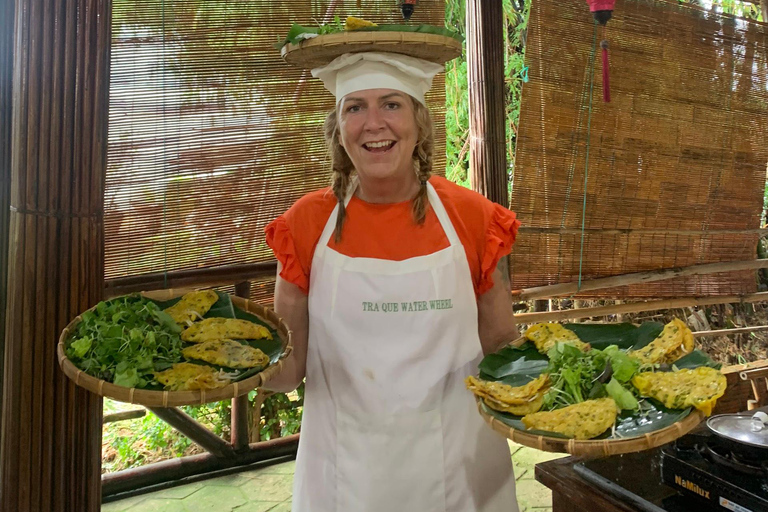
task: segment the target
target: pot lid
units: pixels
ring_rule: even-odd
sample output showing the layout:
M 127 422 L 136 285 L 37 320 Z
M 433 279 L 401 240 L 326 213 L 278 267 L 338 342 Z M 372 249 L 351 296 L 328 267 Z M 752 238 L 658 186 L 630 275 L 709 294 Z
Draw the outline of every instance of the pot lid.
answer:
M 762 448 L 768 448 L 768 415 L 764 412 L 758 412 L 752 415 L 748 414 L 729 414 L 714 416 L 707 420 L 707 425 L 711 431 L 720 436 L 730 440 L 751 446 Z

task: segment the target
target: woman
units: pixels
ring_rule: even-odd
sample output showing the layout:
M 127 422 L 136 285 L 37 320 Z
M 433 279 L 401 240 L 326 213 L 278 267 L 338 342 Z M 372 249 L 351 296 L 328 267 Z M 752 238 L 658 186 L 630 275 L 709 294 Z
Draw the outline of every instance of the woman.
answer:
M 512 212 L 442 178 L 431 176 L 433 143 L 432 124 L 423 97 L 441 66 L 402 55 L 375 53 L 359 53 L 339 57 L 325 67 L 312 71 L 337 98 L 337 107 L 326 117 L 325 130 L 333 171 L 332 188 L 308 194 L 266 228 L 267 240 L 279 261 L 274 308 L 293 330 L 294 351 L 281 374 L 267 386 L 274 391 L 294 390 L 306 376 L 305 408 L 294 484 L 293 511 L 515 512 L 514 481 L 507 442 L 484 424 L 462 379 L 475 372 L 481 358 L 517 336 L 503 257 L 509 252 L 519 224 Z

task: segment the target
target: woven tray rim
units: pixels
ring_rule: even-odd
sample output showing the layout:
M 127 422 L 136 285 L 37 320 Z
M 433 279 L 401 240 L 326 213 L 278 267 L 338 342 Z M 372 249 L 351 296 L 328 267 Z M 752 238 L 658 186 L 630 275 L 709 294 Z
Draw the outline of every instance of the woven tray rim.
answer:
M 654 448 L 669 443 L 688 433 L 699 425 L 705 418 L 704 413 L 695 409 L 683 419 L 662 429 L 638 436 L 616 439 L 580 440 L 569 438 L 562 438 L 531 434 L 511 427 L 484 411 L 482 407 L 482 400 L 476 396 L 478 411 L 488 425 L 496 432 L 519 444 L 547 452 L 566 453 L 576 456 L 591 457 L 605 457 L 614 455 L 638 452 Z
M 297 44 L 287 43 L 281 50 L 281 55 L 287 63 L 306 68 L 313 68 L 327 64 L 342 54 L 364 51 L 375 51 L 405 54 L 442 64 L 461 55 L 462 42 L 454 38 L 445 35 L 417 32 L 377 31 L 354 31 L 322 35 L 302 41 Z
M 82 318 L 82 314 L 74 318 L 61 332 L 57 346 L 57 360 L 63 372 L 74 384 L 100 396 L 123 402 L 153 407 L 169 407 L 209 403 L 238 397 L 262 386 L 281 372 L 286 359 L 293 350 L 292 339 L 292 332 L 281 318 L 272 310 L 252 301 L 231 295 L 232 303 L 247 312 L 255 315 L 275 329 L 282 342 L 282 352 L 277 362 L 270 365 L 259 373 L 241 381 L 234 382 L 224 387 L 210 390 L 178 391 L 167 391 L 149 390 L 119 386 L 87 374 L 75 366 L 66 356 L 65 342 L 72 330 Z M 186 289 L 170 289 L 141 293 L 141 295 L 154 300 L 169 300 L 194 290 Z

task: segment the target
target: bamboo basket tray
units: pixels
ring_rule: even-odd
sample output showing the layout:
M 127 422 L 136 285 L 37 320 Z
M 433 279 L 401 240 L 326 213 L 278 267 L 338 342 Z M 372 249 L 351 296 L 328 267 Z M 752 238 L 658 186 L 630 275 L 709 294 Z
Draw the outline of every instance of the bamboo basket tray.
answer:
M 287 63 L 301 67 L 312 68 L 323 66 L 342 54 L 372 51 L 398 53 L 442 64 L 461 55 L 462 47 L 461 41 L 445 35 L 417 32 L 375 31 L 356 31 L 322 35 L 293 44 L 286 44 L 281 50 L 281 54 Z
M 667 427 L 640 436 L 616 439 L 578 440 L 570 438 L 553 437 L 524 432 L 508 425 L 487 413 L 481 399 L 476 397 L 479 413 L 494 431 L 521 445 L 549 452 L 567 453 L 572 455 L 595 458 L 644 451 L 669 443 L 688 433 L 701 423 L 705 418 L 703 413 L 694 409 L 683 419 Z
M 285 359 L 292 351 L 292 333 L 282 319 L 277 316 L 275 312 L 258 304 L 239 297 L 231 296 L 232 304 L 244 311 L 257 316 L 276 331 L 282 343 L 282 351 L 277 362 L 271 364 L 262 371 L 241 381 L 234 382 L 224 387 L 210 390 L 178 391 L 166 391 L 131 388 L 116 385 L 89 375 L 78 368 L 66 357 L 65 341 L 81 319 L 80 315 L 71 321 L 61 333 L 57 347 L 57 356 L 59 364 L 65 375 L 78 386 L 98 395 L 119 401 L 151 407 L 170 407 L 206 403 L 235 398 L 263 385 L 281 372 Z M 170 289 L 142 293 L 143 296 L 153 300 L 166 301 L 178 297 L 192 290 L 176 290 Z

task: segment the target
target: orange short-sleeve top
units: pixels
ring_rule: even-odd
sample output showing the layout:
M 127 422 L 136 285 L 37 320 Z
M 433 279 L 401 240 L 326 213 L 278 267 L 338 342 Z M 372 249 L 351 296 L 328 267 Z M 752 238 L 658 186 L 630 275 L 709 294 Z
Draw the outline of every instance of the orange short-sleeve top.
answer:
M 346 256 L 384 259 L 398 261 L 429 254 L 448 247 L 449 242 L 433 210 L 429 208 L 423 225 L 416 224 L 413 219 L 410 201 L 390 204 L 373 204 L 354 197 L 349 202 L 341 241 L 337 244 L 332 236 L 327 246 Z M 514 212 L 488 200 L 480 194 L 455 184 L 441 177 L 433 176 L 429 180 L 442 202 L 466 252 L 476 294 L 480 295 L 493 286 L 492 275 L 500 259 L 511 251 L 520 224 Z M 282 265 L 281 277 L 308 293 L 312 259 L 317 243 L 337 201 L 330 189 L 326 188 L 304 195 L 285 213 L 266 226 L 266 240 Z

